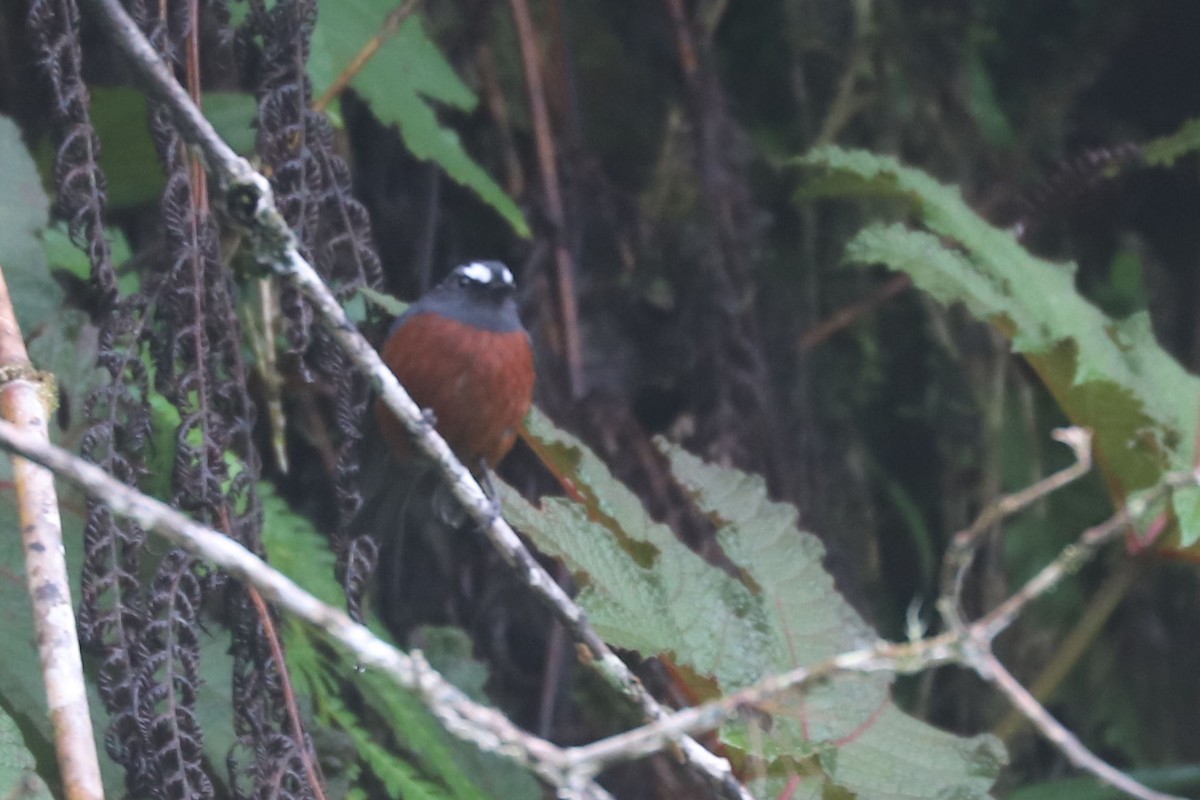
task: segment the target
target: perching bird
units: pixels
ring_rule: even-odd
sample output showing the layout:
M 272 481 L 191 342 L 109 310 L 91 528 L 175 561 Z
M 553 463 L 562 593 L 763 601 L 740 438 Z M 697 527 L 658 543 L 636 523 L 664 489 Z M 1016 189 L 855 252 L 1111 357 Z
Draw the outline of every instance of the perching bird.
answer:
M 518 427 L 531 406 L 535 375 L 531 344 L 517 314 L 513 274 L 499 261 L 475 261 L 460 266 L 397 319 L 380 351 L 383 359 L 420 407 L 432 413 L 436 428 L 463 463 L 473 471 L 494 467 L 514 445 Z M 396 453 L 407 459 L 412 450 L 409 433 L 379 399 L 374 410 L 383 435 Z
M 513 273 L 499 261 L 475 261 L 458 266 L 439 284 L 415 302 L 395 321 L 379 354 L 422 410 L 429 412 L 435 426 L 461 461 L 478 475 L 495 466 L 514 445 L 518 428 L 531 405 L 535 376 L 531 342 L 518 317 Z M 448 536 L 465 518 L 437 473 L 414 449 L 408 431 L 378 397 L 364 439 L 364 458 L 360 481 L 364 500 L 350 532 L 360 548 L 371 538 L 380 549 L 379 610 L 394 631 L 406 629 L 409 620 L 420 603 L 435 603 L 457 563 L 450 550 L 479 545 L 470 537 Z M 343 574 L 352 613 L 358 616 L 365 577 L 359 569 Z M 372 570 L 376 555 L 365 556 Z

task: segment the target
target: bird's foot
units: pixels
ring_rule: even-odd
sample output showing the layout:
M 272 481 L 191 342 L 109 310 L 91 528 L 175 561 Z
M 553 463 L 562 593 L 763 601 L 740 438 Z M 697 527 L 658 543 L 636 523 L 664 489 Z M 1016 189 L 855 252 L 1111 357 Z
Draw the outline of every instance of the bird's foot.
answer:
M 502 515 L 502 508 L 499 493 L 493 477 L 493 470 L 481 461 L 480 476 L 480 484 L 489 502 L 489 525 L 498 520 Z

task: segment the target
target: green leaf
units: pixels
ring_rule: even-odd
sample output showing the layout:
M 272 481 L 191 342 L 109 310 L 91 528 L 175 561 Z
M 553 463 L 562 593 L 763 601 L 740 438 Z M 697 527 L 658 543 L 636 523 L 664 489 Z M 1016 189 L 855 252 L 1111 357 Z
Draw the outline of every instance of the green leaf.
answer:
M 371 106 L 377 117 L 386 124 L 397 124 L 405 144 L 416 158 L 437 163 L 450 178 L 477 193 L 481 199 L 494 208 L 520 236 L 529 237 L 529 228 L 518 206 L 466 151 L 456 132 L 440 124 L 431 102 L 470 111 L 478 102 L 425 32 L 420 14 L 413 14 L 349 83 Z M 387 14 L 395 8 L 395 0 L 320 0 L 318 22 L 312 38 L 309 71 L 317 97 L 330 86 L 369 40 L 378 33 Z
M 408 308 L 407 304 L 390 295 L 367 286 L 358 287 L 357 295 L 363 298 L 364 302 L 381 309 L 384 313 L 392 317 L 398 317 Z M 362 316 L 366 317 L 365 309 Z
M 344 607 L 345 599 L 342 589 L 334 574 L 336 558 L 329 546 L 328 540 L 317 532 L 311 521 L 293 511 L 269 482 L 259 482 L 258 493 L 263 513 L 263 543 L 272 566 L 285 574 L 323 602 L 336 607 Z
M 99 163 L 106 176 L 109 208 L 118 210 L 156 202 L 164 186 L 161 164 L 149 132 L 145 93 L 124 87 L 91 87 L 91 120 L 101 141 Z M 203 110 L 221 137 L 238 153 L 248 155 L 254 151 L 255 135 L 252 124 L 256 110 L 255 100 L 250 94 L 231 92 L 206 92 L 202 97 Z M 44 174 L 49 174 L 53 156 L 52 148 L 48 145 L 38 149 L 38 159 Z
M 1157 166 L 1171 166 L 1179 158 L 1200 149 L 1200 119 L 1191 119 L 1186 122 L 1173 134 L 1153 140 L 1142 148 L 1142 155 L 1145 162 L 1150 165 Z
M 1016 134 L 996 94 L 995 85 L 978 43 L 970 45 L 965 62 L 967 107 L 984 137 L 991 145 L 1002 148 L 1012 147 L 1016 140 Z
M 257 102 L 250 93 L 218 91 L 204 93 L 202 97 L 202 107 L 205 115 L 222 139 L 239 155 L 249 155 L 255 153 L 256 141 L 256 133 L 254 122 L 257 112 Z
M 51 270 L 64 270 L 80 280 L 89 280 L 92 267 L 88 255 L 71 241 L 66 224 L 62 222 L 56 222 L 42 232 L 42 246 Z M 110 246 L 111 260 L 114 266 L 122 264 L 132 257 L 132 250 L 123 232 L 117 228 L 105 228 L 104 235 Z M 131 270 L 118 275 L 118 289 L 122 295 L 127 295 L 137 290 L 139 283 L 139 276 Z
M 41 370 L 51 372 L 55 377 L 64 413 L 55 415 L 55 421 L 66 423 L 68 429 L 60 430 L 56 424 L 51 426 L 52 437 L 62 446 L 74 450 L 86 427 L 85 402 L 91 391 L 108 382 L 108 373 L 96 367 L 98 332 L 85 313 L 76 309 L 60 308 L 54 318 L 54 324 L 45 326 L 27 342 L 30 360 Z
M 770 501 L 762 478 L 706 463 L 678 447 L 660 442 L 676 477 L 701 510 L 717 525 L 717 537 L 724 551 L 756 587 L 766 629 L 776 646 L 771 661 L 761 666 L 764 672 L 777 672 L 826 658 L 873 641 L 878 637 L 841 596 L 823 567 L 824 548 L 816 537 L 797 528 L 798 515 L 794 506 Z M 863 797 L 937 796 L 941 794 L 895 794 L 918 773 L 923 784 L 984 797 L 1007 758 L 1000 742 L 989 736 L 962 738 L 937 730 L 897 710 L 886 696 L 890 677 L 873 675 L 836 680 L 803 694 L 803 727 L 795 730 L 794 750 L 800 751 L 806 739 L 823 739 L 835 745 L 821 750 L 822 763 L 833 782 Z M 770 736 L 778 742 L 785 729 L 777 717 Z
M 822 565 L 825 550 L 815 536 L 798 530 L 794 507 L 769 501 L 760 478 L 707 464 L 677 448 L 663 445 L 677 479 L 716 525 L 721 546 L 739 571 L 737 578 L 709 564 L 679 542 L 670 529 L 650 519 L 633 493 L 614 479 L 596 455 L 534 411 L 526 423 L 534 448 L 582 502 L 546 496 L 536 508 L 510 489 L 502 490 L 506 515 L 545 553 L 562 558 L 582 587 L 578 598 L 599 632 L 609 643 L 647 655 L 666 654 L 705 692 L 729 692 L 772 674 L 872 644 L 878 637 L 839 594 Z M 728 744 L 770 759 L 818 757 L 826 792 L 838 787 L 864 798 L 985 797 L 1006 757 L 997 740 L 987 736 L 965 739 L 941 732 L 900 712 L 890 702 L 887 675 L 842 676 L 761 709 L 772 718 L 768 726 L 729 725 L 721 733 Z
M 1073 423 L 1093 429 L 1096 454 L 1119 504 L 1130 494 L 1158 483 L 1167 471 L 1190 469 L 1193 459 L 1200 383 L 1155 343 L 1148 314 L 1141 312 L 1118 321 L 1107 316 L 1075 291 L 1073 265 L 1060 265 L 1033 256 L 1024 249 L 1010 232 L 993 227 L 969 209 L 956 188 L 944 186 L 919 170 L 901 166 L 894 158 L 825 147 L 800 160 L 820 175 L 808 193 L 869 195 L 901 199 L 918 213 L 924 230 L 899 224 L 867 226 L 847 245 L 846 260 L 863 264 L 881 263 L 911 275 L 916 285 L 944 304 L 962 303 L 973 315 L 996 326 L 1029 362 Z M 1184 547 L 1200 539 L 1196 512 L 1182 499 L 1176 509 Z
M 0 266 L 23 333 L 28 337 L 51 317 L 62 301 L 62 291 L 50 275 L 39 237 L 48 224 L 49 200 L 44 192 L 36 166 L 24 144 L 16 124 L 8 117 L 0 116 L 0 162 L 4 177 L 0 184 Z
M 7 713 L 0 711 L 0 796 L 8 800 L 51 800 L 53 796 L 46 784 L 35 770 L 35 759 L 26 746 L 17 724 Z

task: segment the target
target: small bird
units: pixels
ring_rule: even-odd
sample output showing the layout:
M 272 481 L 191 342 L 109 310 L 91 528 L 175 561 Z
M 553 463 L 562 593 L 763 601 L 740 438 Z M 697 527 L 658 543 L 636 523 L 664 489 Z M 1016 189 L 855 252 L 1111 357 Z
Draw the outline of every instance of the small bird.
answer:
M 462 462 L 489 486 L 488 473 L 514 446 L 518 428 L 531 405 L 535 376 L 531 343 L 517 313 L 513 273 L 499 261 L 475 261 L 460 265 L 396 319 L 380 350 L 380 355 Z M 420 620 L 438 619 L 448 587 L 461 587 L 457 576 L 462 563 L 473 563 L 454 554 L 479 546 L 478 537 L 451 535 L 463 529 L 465 514 L 432 464 L 415 452 L 408 431 L 379 398 L 364 425 L 360 472 L 361 504 L 349 526 L 348 546 L 342 553 L 341 575 L 351 615 L 360 620 L 371 577 L 378 567 L 374 602 L 381 617 L 394 632 L 407 631 Z
M 500 261 L 474 261 L 456 267 L 446 278 L 412 305 L 396 320 L 379 354 L 420 407 L 429 411 L 439 433 L 468 468 L 478 473 L 494 467 L 514 446 L 518 428 L 531 406 L 535 374 L 530 338 L 519 320 L 515 299 L 515 282 L 511 271 Z M 411 458 L 412 448 L 409 432 L 379 399 L 374 410 L 383 437 L 399 457 Z

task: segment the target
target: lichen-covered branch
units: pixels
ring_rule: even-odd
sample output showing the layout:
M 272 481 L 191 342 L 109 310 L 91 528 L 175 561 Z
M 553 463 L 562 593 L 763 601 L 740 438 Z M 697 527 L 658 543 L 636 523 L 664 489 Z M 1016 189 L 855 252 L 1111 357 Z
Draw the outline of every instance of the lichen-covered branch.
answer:
M 25 556 L 25 575 L 33 610 L 35 630 L 65 795 L 68 800 L 101 800 L 103 793 L 67 571 L 58 502 L 52 473 L 25 459 L 13 457 L 13 478 Z M 47 445 L 49 407 L 45 379 L 40 380 L 29 360 L 3 275 L 0 271 L 0 416 L 29 439 Z
M 191 554 L 204 559 L 257 589 L 267 600 L 313 626 L 346 648 L 361 667 L 379 669 L 405 688 L 416 693 L 450 733 L 487 751 L 495 752 L 523 764 L 552 785 L 565 785 L 562 749 L 516 727 L 499 711 L 473 702 L 429 666 L 418 651 L 407 655 L 373 635 L 366 627 L 352 621 L 345 612 L 321 602 L 231 538 L 198 523 L 178 511 L 111 478 L 103 470 L 6 422 L 0 422 L 0 446 L 39 464 L 72 481 L 120 515 L 135 519 L 143 528 L 158 533 Z M 608 793 L 587 781 L 576 785 L 576 798 L 608 798 Z

